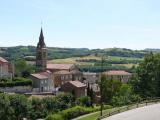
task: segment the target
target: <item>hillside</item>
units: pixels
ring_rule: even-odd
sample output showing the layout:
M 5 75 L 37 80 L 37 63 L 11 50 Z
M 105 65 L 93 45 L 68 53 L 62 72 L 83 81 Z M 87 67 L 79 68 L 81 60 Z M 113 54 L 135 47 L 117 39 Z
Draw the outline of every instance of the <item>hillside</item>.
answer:
M 48 47 L 48 58 L 49 62 L 58 63 L 72 63 L 78 65 L 82 70 L 87 71 L 91 71 L 96 72 L 101 70 L 101 57 L 103 56 L 105 57 L 104 66 L 104 70 L 111 69 L 122 69 L 130 71 L 133 66 L 137 66 L 138 63 L 142 60 L 145 55 L 151 51 L 156 53 L 160 51 L 158 49 L 134 50 L 122 48 L 117 48 L 97 49 L 92 49 L 90 50 L 86 48 L 62 48 L 52 47 Z M 0 47 L 0 55 L 10 61 L 20 59 L 24 59 L 27 61 L 35 61 L 36 49 L 36 47 L 34 46 L 17 46 L 15 47 Z
M 133 50 L 122 48 L 117 48 L 99 49 L 94 49 L 90 50 L 86 48 L 64 48 L 48 47 L 48 58 L 49 60 L 56 59 L 61 59 L 73 57 L 81 57 L 91 55 L 100 56 L 104 55 L 105 56 L 110 56 L 125 57 L 142 58 L 143 58 L 145 54 L 149 52 L 150 50 Z M 19 58 L 34 58 L 36 51 L 36 47 L 34 46 L 17 46 L 15 47 L 0 47 L 0 56 L 1 56 L 9 60 L 11 60 Z M 153 51 L 153 49 L 151 49 L 151 51 L 155 52 L 156 51 L 157 53 L 157 50 Z

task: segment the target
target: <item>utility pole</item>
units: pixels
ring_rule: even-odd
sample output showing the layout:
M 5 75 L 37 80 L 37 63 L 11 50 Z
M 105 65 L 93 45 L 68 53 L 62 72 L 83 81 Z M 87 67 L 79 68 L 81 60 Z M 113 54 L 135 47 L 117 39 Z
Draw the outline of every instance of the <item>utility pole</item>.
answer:
M 102 55 L 101 62 L 101 79 L 100 86 L 100 90 L 101 100 L 100 98 L 101 109 L 100 116 L 102 116 L 103 105 L 102 92 L 102 84 L 103 80 L 102 82 L 103 69 L 104 57 L 104 55 Z

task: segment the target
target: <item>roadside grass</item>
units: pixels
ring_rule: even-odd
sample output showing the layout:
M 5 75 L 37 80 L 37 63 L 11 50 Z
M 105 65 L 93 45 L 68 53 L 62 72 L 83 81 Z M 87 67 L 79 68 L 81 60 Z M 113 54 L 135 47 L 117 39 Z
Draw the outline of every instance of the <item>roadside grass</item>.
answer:
M 119 110 L 121 111 L 119 111 L 120 113 L 123 112 L 133 109 L 136 109 L 138 107 L 142 107 L 146 106 L 146 104 L 147 103 L 142 103 L 137 106 L 137 104 L 131 105 L 128 109 L 127 106 L 117 107 L 109 109 L 103 110 L 103 115 L 110 113 L 108 112 L 113 112 Z M 100 115 L 100 111 L 96 112 L 92 114 L 89 114 L 83 117 L 83 116 L 78 119 L 75 120 L 96 120 Z M 148 103 L 147 105 L 150 105 L 154 104 L 154 102 L 150 102 L 152 103 Z
M 76 120 L 96 120 L 100 115 L 100 111 L 94 113 L 83 117 L 83 116 L 80 118 Z M 124 107 L 118 107 L 104 110 L 103 109 L 103 113 L 102 111 L 103 115 L 105 114 L 109 114 L 107 113 L 112 112 L 118 110 L 118 109 L 126 107 L 127 106 L 122 106 Z

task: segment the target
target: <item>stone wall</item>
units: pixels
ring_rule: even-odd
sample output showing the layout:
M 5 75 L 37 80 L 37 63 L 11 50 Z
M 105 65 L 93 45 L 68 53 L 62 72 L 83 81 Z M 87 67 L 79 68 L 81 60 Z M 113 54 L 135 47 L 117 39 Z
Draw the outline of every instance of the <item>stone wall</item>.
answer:
M 13 87 L 0 87 L 0 92 L 8 92 L 21 93 L 27 93 L 32 91 L 32 87 L 30 86 L 15 86 Z

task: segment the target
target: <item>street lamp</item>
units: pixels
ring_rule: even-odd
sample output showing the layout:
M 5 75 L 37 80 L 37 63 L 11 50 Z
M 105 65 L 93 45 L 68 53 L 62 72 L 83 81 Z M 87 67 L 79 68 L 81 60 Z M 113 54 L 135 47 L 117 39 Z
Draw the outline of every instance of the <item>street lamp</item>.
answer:
M 100 88 L 100 92 L 101 100 L 100 98 L 101 109 L 100 116 L 102 116 L 103 105 L 102 92 L 102 84 L 103 80 L 102 82 L 103 69 L 104 59 L 104 55 L 102 55 L 101 60 L 101 77 Z

